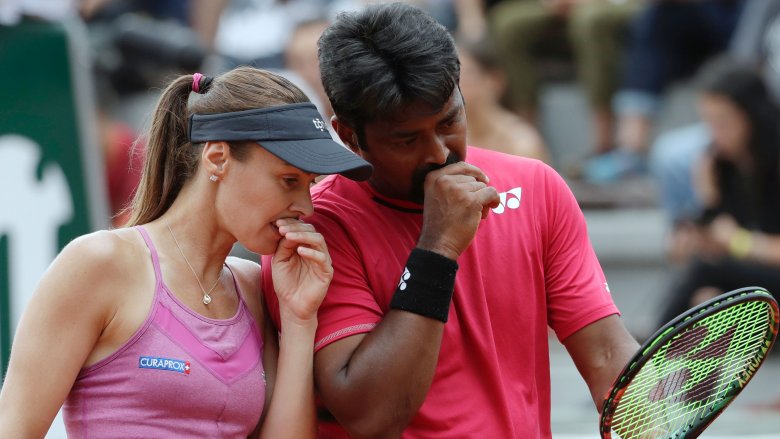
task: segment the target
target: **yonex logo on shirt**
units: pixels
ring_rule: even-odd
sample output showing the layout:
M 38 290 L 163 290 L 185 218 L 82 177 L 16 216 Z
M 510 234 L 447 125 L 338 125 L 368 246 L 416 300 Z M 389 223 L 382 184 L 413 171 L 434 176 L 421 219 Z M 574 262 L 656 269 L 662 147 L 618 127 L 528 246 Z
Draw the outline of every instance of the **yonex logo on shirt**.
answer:
M 147 356 L 141 356 L 139 359 L 139 368 L 163 370 L 172 371 L 189 375 L 190 373 L 190 363 L 189 361 Z
M 401 291 L 405 290 L 406 286 L 407 286 L 406 281 L 410 278 L 411 274 L 406 266 L 402 275 L 398 285 L 398 289 L 403 290 Z
M 516 187 L 505 192 L 499 193 L 500 200 L 500 204 L 495 208 L 490 210 L 497 214 L 501 214 L 505 212 L 507 208 L 510 209 L 516 209 L 520 206 L 522 187 Z

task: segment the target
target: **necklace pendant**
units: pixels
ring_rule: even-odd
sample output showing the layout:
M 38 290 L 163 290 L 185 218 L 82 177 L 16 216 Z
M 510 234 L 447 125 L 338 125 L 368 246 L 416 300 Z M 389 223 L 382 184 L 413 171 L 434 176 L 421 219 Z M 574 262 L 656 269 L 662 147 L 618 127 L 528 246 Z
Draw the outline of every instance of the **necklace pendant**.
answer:
M 212 299 L 210 295 L 209 294 L 205 294 L 203 297 L 203 303 L 204 305 L 208 305 L 211 303 Z

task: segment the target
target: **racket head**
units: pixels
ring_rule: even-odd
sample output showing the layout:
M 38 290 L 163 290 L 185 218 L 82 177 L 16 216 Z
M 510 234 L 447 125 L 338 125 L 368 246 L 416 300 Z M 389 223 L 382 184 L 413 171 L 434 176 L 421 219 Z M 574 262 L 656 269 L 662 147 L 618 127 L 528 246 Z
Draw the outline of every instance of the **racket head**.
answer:
M 762 287 L 747 287 L 720 295 L 685 312 L 662 327 L 645 342 L 624 368 L 607 395 L 601 412 L 599 429 L 603 439 L 695 438 L 725 409 L 744 388 L 761 366 L 777 337 L 780 314 L 777 301 Z

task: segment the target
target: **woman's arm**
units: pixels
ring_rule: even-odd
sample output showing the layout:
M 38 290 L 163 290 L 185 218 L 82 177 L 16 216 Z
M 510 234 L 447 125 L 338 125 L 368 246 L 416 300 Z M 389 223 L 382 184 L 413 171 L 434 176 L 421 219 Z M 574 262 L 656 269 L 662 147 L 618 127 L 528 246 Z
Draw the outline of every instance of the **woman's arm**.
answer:
M 742 228 L 733 217 L 727 214 L 720 214 L 709 227 L 709 232 L 712 239 L 723 251 L 736 259 L 747 260 L 780 267 L 780 236 L 753 231 Z
M 15 335 L 8 371 L 0 395 L 0 437 L 43 437 L 68 394 L 80 370 L 110 318 L 113 308 L 110 298 L 101 293 L 100 287 L 111 274 L 112 259 L 108 257 L 106 241 L 96 234 L 74 240 L 58 256 L 43 276 L 23 314 Z
M 280 220 L 277 225 L 283 237 L 273 258 L 272 269 L 275 289 L 279 300 L 281 324 L 281 336 L 279 340 L 279 353 L 271 390 L 271 400 L 261 428 L 261 438 L 314 438 L 316 434 L 316 417 L 314 401 L 313 368 L 313 349 L 317 320 L 316 314 L 332 278 L 333 271 L 330 258 L 323 238 L 311 225 L 295 220 Z
M 747 259 L 763 263 L 780 267 L 780 236 L 772 234 L 766 234 L 760 233 L 743 231 L 750 234 L 750 242 L 744 257 Z
M 314 438 L 316 434 L 316 417 L 314 399 L 313 368 L 313 348 L 316 319 L 312 322 L 294 323 L 282 317 L 282 336 L 279 342 L 279 354 L 275 377 L 273 377 L 273 384 L 266 390 L 272 392 L 270 404 L 261 428 L 261 438 Z

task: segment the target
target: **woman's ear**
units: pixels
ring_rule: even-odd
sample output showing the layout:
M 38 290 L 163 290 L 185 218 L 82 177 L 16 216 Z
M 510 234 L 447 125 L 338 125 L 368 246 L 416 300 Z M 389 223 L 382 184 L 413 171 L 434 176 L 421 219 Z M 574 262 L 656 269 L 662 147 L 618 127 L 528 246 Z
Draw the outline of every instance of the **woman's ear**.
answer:
M 203 148 L 202 156 L 204 168 L 212 181 L 222 180 L 224 176 L 230 155 L 230 148 L 227 142 L 221 141 L 216 142 L 208 141 Z
M 355 131 L 347 125 L 339 120 L 337 116 L 331 116 L 331 124 L 334 130 L 338 135 L 341 140 L 350 150 L 356 154 L 361 155 Z

